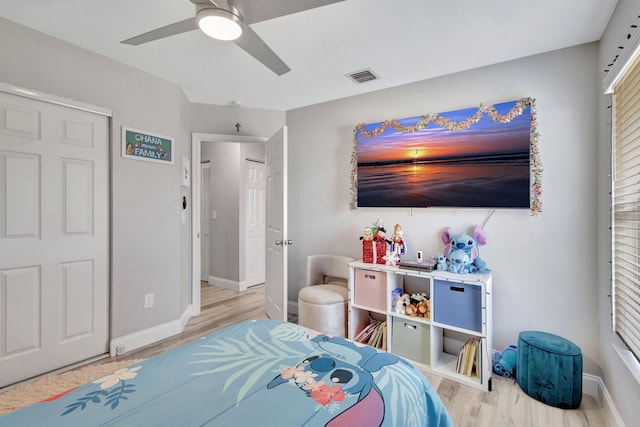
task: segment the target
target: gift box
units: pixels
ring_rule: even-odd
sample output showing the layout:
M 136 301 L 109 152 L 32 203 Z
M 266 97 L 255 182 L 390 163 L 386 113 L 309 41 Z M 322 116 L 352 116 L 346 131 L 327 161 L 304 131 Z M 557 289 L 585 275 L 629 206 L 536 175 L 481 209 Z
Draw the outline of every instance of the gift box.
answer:
M 382 264 L 386 264 L 386 262 L 383 258 L 386 254 L 387 249 L 387 245 L 385 241 L 373 241 L 369 240 L 367 241 L 363 241 L 363 262 L 368 263 Z

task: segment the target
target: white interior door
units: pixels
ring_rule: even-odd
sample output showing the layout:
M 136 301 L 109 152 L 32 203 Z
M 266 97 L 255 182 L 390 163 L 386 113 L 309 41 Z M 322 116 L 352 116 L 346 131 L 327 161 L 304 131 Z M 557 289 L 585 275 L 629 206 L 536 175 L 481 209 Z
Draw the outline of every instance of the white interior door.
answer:
M 211 215 L 210 210 L 210 163 L 209 161 L 201 163 L 201 231 L 202 235 L 201 244 L 201 280 L 208 282 L 210 274 L 210 238 L 209 240 Z
M 287 132 L 286 125 L 267 141 L 266 146 L 267 175 L 266 184 L 266 234 L 265 241 L 266 263 L 265 299 L 265 310 L 269 318 L 287 321 L 287 249 L 290 242 L 287 235 Z
M 246 191 L 246 211 L 245 280 L 248 287 L 265 282 L 265 236 L 266 182 L 266 165 L 257 161 L 245 160 L 245 168 L 247 188 Z
M 109 205 L 108 200 L 108 118 L 101 115 L 0 92 L 0 387 L 64 366 L 105 353 L 108 348 Z

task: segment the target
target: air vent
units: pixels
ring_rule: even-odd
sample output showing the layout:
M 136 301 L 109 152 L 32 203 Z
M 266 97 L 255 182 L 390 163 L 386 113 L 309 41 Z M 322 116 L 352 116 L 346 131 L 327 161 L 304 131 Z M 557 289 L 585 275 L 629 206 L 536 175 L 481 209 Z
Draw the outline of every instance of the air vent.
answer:
M 370 81 L 375 80 L 380 78 L 369 69 L 365 69 L 367 70 L 363 70 L 347 74 L 347 76 L 353 80 L 355 82 L 359 84 Z

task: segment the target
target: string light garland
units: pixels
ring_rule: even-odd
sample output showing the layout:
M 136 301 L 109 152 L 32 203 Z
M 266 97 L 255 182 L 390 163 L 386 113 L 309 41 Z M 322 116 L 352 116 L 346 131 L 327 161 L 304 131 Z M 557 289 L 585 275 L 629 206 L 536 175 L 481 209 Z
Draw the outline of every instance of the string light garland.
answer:
M 505 114 L 499 114 L 493 105 L 480 106 L 476 112 L 464 120 L 458 121 L 453 121 L 436 113 L 421 116 L 415 124 L 410 126 L 402 125 L 395 119 L 382 121 L 378 127 L 372 130 L 366 130 L 364 123 L 357 124 L 353 131 L 353 147 L 351 159 L 352 166 L 351 181 L 351 201 L 350 205 L 353 210 L 357 207 L 357 138 L 358 134 L 369 138 L 381 135 L 386 129 L 390 127 L 399 132 L 406 133 L 418 132 L 424 129 L 431 123 L 451 131 L 456 131 L 468 129 L 473 125 L 479 122 L 484 113 L 496 123 L 505 124 L 510 123 L 513 119 L 523 114 L 526 109 L 530 107 L 530 165 L 532 181 L 531 186 L 530 212 L 532 216 L 536 216 L 542 212 L 542 174 L 543 170 L 538 146 L 539 136 L 537 128 L 537 116 L 534 98 L 527 97 L 519 99 L 512 109 Z

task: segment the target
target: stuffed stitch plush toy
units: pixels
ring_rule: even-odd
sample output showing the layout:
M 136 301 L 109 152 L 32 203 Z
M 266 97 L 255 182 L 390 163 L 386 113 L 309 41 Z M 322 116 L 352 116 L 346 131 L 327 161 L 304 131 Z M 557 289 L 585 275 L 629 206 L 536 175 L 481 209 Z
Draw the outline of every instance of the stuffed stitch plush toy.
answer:
M 464 250 L 469 256 L 472 263 L 479 254 L 478 247 L 486 244 L 486 234 L 480 227 L 476 225 L 473 231 L 473 236 L 463 233 L 453 236 L 450 227 L 446 228 L 441 234 L 441 238 L 445 246 L 444 254 L 448 258 L 451 251 L 458 249 Z
M 448 271 L 454 273 L 469 273 L 470 259 L 468 254 L 464 250 L 460 249 L 457 249 L 452 251 L 449 255 L 448 264 L 449 262 Z
M 476 225 L 473 231 L 473 236 L 463 233 L 456 235 L 452 235 L 451 228 L 447 227 L 441 234 L 441 239 L 445 245 L 444 254 L 447 260 L 451 261 L 451 254 L 456 250 L 463 250 L 469 257 L 469 265 L 466 272 L 479 273 L 486 273 L 490 271 L 487 267 L 486 262 L 479 257 L 479 251 L 478 247 L 485 245 L 487 241 L 486 234 L 482 228 Z M 459 253 L 456 257 L 460 257 Z
M 508 378 L 516 378 L 517 358 L 517 347 L 513 345 L 510 345 L 503 350 L 503 352 L 495 352 L 493 359 L 493 369 L 495 373 L 501 376 Z
M 438 271 L 446 271 L 448 270 L 448 266 L 446 257 L 445 257 L 444 253 L 438 253 L 438 254 L 434 256 L 430 256 L 431 259 L 434 260 L 436 264 L 435 269 Z

